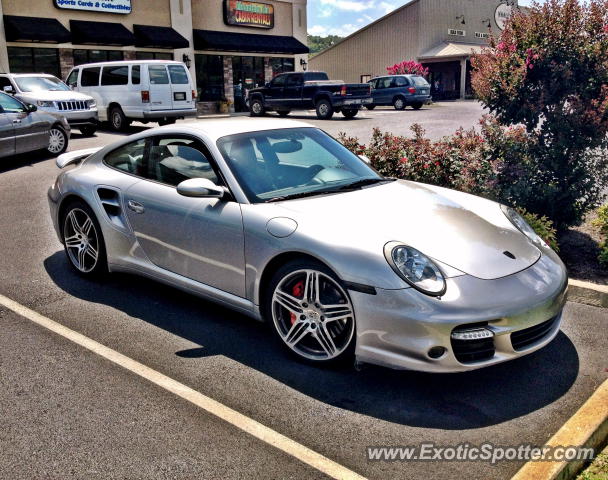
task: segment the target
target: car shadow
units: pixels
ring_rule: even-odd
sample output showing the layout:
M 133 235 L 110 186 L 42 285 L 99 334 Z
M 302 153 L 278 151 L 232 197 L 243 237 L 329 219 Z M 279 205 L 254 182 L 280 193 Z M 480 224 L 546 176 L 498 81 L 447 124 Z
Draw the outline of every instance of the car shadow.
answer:
M 291 119 L 300 120 L 320 120 L 314 113 L 308 114 L 295 114 L 291 113 L 285 117 L 280 117 L 277 113 L 272 112 L 265 114 L 270 117 L 277 118 Z M 346 121 L 350 122 L 355 121 L 367 120 L 366 118 L 362 118 L 358 116 L 349 119 L 344 117 L 341 113 L 335 113 L 331 119 L 327 119 L 323 120 L 329 122 L 342 121 Z
M 41 162 L 56 158 L 56 157 L 43 150 L 39 151 L 29 152 L 1 159 L 0 164 L 0 173 L 16 170 L 20 168 L 34 165 Z
M 222 355 L 263 373 L 308 396 L 332 406 L 395 423 L 418 427 L 454 430 L 486 427 L 528 414 L 552 403 L 568 391 L 577 377 L 579 366 L 578 354 L 571 340 L 562 332 L 545 348 L 513 361 L 479 370 L 456 374 L 431 374 L 408 371 L 397 371 L 369 365 L 360 371 L 348 366 L 323 369 L 298 362 L 285 353 L 266 325 L 217 305 L 150 280 L 125 274 L 112 274 L 99 281 L 82 278 L 70 268 L 62 251 L 45 259 L 44 266 L 49 276 L 62 290 L 75 297 L 89 302 L 107 305 L 203 347 L 179 351 L 174 354 L 195 362 L 201 357 Z

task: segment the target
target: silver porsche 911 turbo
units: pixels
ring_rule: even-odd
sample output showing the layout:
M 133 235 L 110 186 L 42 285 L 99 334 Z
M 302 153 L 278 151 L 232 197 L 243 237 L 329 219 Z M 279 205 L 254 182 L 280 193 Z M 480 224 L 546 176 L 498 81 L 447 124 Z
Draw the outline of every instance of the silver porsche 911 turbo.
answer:
M 567 286 L 567 274 L 559 258 L 513 209 L 488 200 L 443 188 L 383 177 L 326 133 L 308 124 L 293 121 L 243 118 L 200 122 L 152 129 L 101 148 L 63 154 L 56 162 L 63 170 L 48 193 L 52 219 L 70 265 L 83 275 L 94 275 L 109 270 L 141 274 L 218 302 L 254 318 L 269 322 L 286 349 L 301 359 L 321 365 L 354 357 L 359 361 L 406 369 L 436 372 L 466 371 L 516 358 L 542 348 L 558 334 Z

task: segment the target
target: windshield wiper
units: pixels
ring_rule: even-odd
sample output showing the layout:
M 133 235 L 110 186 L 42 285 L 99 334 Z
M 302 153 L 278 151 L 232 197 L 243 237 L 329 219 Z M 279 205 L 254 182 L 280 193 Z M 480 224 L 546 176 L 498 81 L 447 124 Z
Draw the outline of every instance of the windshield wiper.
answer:
M 287 195 L 275 197 L 265 200 L 265 203 L 269 203 L 287 200 L 302 198 L 319 195 L 337 192 L 337 189 L 325 189 L 321 190 L 318 190 L 306 192 L 303 192 Z
M 350 190 L 354 190 L 362 188 L 362 187 L 379 183 L 390 182 L 397 180 L 393 178 L 382 178 L 369 178 L 361 179 L 351 183 L 339 187 L 335 190 L 341 191 Z

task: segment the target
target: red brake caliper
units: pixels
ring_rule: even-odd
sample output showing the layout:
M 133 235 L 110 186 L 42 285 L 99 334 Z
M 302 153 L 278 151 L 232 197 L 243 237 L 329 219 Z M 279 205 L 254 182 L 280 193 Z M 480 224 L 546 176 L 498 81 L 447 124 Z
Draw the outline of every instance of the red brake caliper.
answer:
M 292 287 L 292 295 L 296 297 L 297 298 L 302 298 L 304 293 L 304 281 L 302 280 L 298 282 Z M 295 322 L 297 318 L 295 314 L 290 312 L 290 320 L 292 326 Z

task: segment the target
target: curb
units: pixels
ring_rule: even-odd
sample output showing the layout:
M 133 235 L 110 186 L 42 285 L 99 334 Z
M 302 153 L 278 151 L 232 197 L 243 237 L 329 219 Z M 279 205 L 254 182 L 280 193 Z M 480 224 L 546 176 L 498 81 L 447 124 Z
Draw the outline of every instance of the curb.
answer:
M 596 453 L 600 453 L 601 449 L 606 443 L 608 435 L 608 380 L 605 380 L 596 390 L 583 405 L 558 431 L 545 445 L 550 446 L 568 446 L 594 448 Z M 586 462 L 585 460 L 569 461 L 527 462 L 510 480 L 570 480 L 579 472 Z
M 595 284 L 572 279 L 569 279 L 568 294 L 568 300 L 573 302 L 585 304 L 598 307 L 608 308 L 608 286 Z

